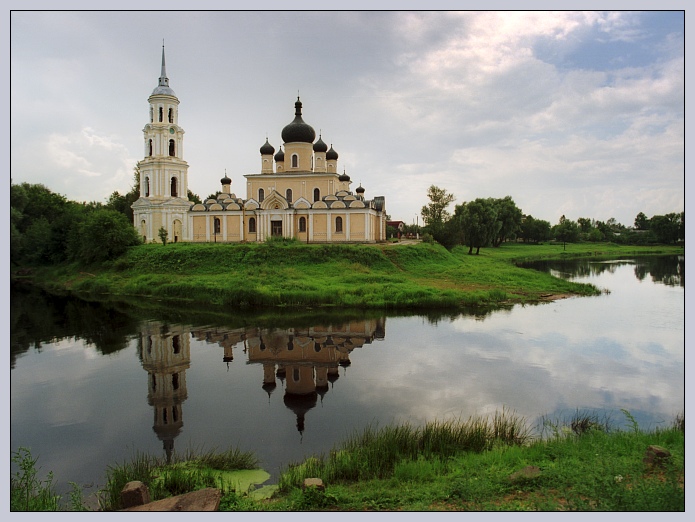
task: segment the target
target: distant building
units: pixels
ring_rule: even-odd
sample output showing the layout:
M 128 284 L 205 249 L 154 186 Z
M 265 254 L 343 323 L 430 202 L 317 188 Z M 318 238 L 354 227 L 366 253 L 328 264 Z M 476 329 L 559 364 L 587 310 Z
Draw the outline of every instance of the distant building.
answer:
M 246 174 L 246 200 L 231 192 L 231 179 L 225 174 L 221 181 L 221 193 L 215 198 L 196 205 L 188 199 L 188 164 L 183 158 L 183 130 L 179 124 L 179 102 L 167 79 L 163 47 L 160 81 L 149 98 L 149 122 L 144 129 L 144 159 L 138 163 L 140 178 L 140 198 L 133 203 L 134 225 L 145 242 L 159 242 L 158 230 L 164 226 L 171 242 L 261 242 L 270 237 L 294 238 L 309 243 L 377 242 L 386 240 L 386 222 L 385 197 L 377 196 L 370 200 L 365 198 L 365 189 L 359 185 L 353 193 L 350 189 L 351 179 L 345 172 L 338 174 L 338 153 L 326 144 L 302 118 L 302 103 L 297 96 L 294 119 L 281 130 L 283 144 L 277 152 L 267 139 L 260 148 L 261 168 L 259 173 Z

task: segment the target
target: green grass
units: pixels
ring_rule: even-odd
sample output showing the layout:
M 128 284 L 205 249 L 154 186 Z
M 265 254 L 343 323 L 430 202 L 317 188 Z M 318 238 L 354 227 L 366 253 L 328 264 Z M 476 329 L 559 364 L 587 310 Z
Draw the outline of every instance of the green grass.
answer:
M 256 470 L 259 462 L 253 453 L 240 451 L 234 447 L 222 452 L 189 449 L 180 455 L 176 455 L 171 463 L 162 458 L 140 453 L 136 453 L 130 460 L 109 467 L 106 471 L 106 485 L 100 493 L 100 503 L 103 510 L 108 511 L 122 509 L 120 494 L 125 485 L 132 481 L 141 481 L 148 487 L 152 501 L 208 487 L 219 487 L 225 494 L 235 491 L 235 485 L 243 481 L 243 475 L 235 475 L 234 472 L 259 471 L 262 476 L 261 483 L 270 476 L 261 470 Z
M 234 449 L 222 453 L 189 451 L 168 464 L 159 459 L 138 453 L 131 461 L 107 469 L 108 486 L 102 493 L 102 509 L 120 509 L 120 491 L 127 482 L 138 479 L 147 484 L 153 500 L 206 487 L 219 487 L 223 493 L 219 511 L 595 511 L 618 512 L 649 511 L 684 511 L 685 415 L 678 415 L 672 425 L 649 431 L 640 430 L 631 414 L 624 410 L 629 430 L 616 429 L 607 418 L 579 412 L 566 419 L 545 419 L 545 436 L 532 435 L 525 420 L 506 410 L 488 418 L 474 417 L 464 421 L 431 422 L 419 427 L 408 424 L 373 427 L 355 433 L 326 455 L 312 456 L 283 470 L 278 486 L 255 488 L 270 476 L 261 470 L 228 471 L 243 466 L 256 466 L 254 456 Z M 16 511 L 58 511 L 58 499 L 53 490 L 51 472 L 45 480 L 39 480 L 36 462 L 27 449 L 21 449 L 11 458 L 19 470 L 11 476 L 11 510 Z M 644 461 L 645 451 L 653 444 L 667 449 L 672 456 L 655 464 Z M 66 510 L 83 511 L 80 491 L 72 491 Z M 326 489 L 301 488 L 304 478 L 322 478 Z
M 295 484 L 304 474 L 319 477 L 328 470 L 327 459 L 314 457 L 286 471 L 281 480 L 280 495 L 264 505 L 265 510 L 401 511 L 683 511 L 685 507 L 684 478 L 684 454 L 685 448 L 684 417 L 677 418 L 673 426 L 650 432 L 614 430 L 591 415 L 575 415 L 567 425 L 553 421 L 558 430 L 549 438 L 518 438 L 514 444 L 507 436 L 501 442 L 493 437 L 481 448 L 463 446 L 453 451 L 450 445 L 444 444 L 429 452 L 423 450 L 412 453 L 403 450 L 388 471 L 377 465 L 378 472 L 351 478 L 325 478 L 326 491 L 303 490 Z M 377 431 L 368 428 L 359 442 L 339 451 L 341 460 L 348 460 L 350 454 L 365 467 L 372 467 L 363 460 L 385 458 L 375 454 L 371 457 L 364 450 L 381 438 L 392 439 L 400 432 L 412 434 L 414 430 L 406 424 Z M 642 461 L 647 447 L 655 444 L 670 450 L 671 458 L 662 465 L 652 467 Z M 525 424 L 517 419 L 500 417 L 498 424 L 504 434 Z M 459 430 L 458 423 L 449 423 L 445 428 L 453 433 Z
M 467 250 L 459 247 L 450 252 L 438 245 L 425 244 L 407 245 L 308 245 L 296 242 L 271 242 L 260 244 L 194 244 L 142 245 L 132 248 L 121 258 L 98 266 L 82 267 L 73 264 L 34 269 L 34 282 L 52 291 L 70 291 L 87 298 L 156 299 L 175 305 L 203 304 L 209 308 L 329 307 L 387 309 L 393 310 L 442 309 L 538 301 L 551 296 L 574 295 L 596 295 L 601 291 L 591 285 L 569 282 L 541 272 L 518 267 L 516 263 L 533 259 L 561 258 L 591 256 L 599 257 L 662 253 L 683 253 L 683 247 L 629 247 L 606 244 L 570 244 L 565 251 L 561 245 L 530 245 L 507 243 L 498 248 L 482 249 L 480 255 L 467 255 Z

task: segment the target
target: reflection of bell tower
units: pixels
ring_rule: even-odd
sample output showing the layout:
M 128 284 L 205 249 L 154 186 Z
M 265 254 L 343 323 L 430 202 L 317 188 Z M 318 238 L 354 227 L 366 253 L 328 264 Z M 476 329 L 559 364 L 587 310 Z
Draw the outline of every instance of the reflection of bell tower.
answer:
M 179 325 L 171 327 L 157 323 L 148 323 L 141 335 L 141 354 L 143 367 L 148 373 L 148 402 L 154 409 L 154 422 L 153 429 L 162 443 L 169 462 L 174 448 L 174 440 L 179 434 L 183 426 L 182 413 L 182 404 L 187 398 L 187 391 L 185 371 L 190 367 L 190 335 Z

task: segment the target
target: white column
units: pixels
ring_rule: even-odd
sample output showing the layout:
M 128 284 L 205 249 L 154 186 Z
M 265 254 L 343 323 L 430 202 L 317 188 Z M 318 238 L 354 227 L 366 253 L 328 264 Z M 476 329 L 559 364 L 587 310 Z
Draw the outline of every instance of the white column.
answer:
M 309 220 L 308 227 L 308 233 L 309 241 L 313 241 L 314 227 L 314 213 L 310 212 L 308 216 L 308 222 Z
M 210 242 L 210 216 L 208 215 L 206 215 L 206 241 Z
M 224 215 L 219 218 L 222 220 L 222 225 L 223 241 L 226 242 L 228 241 L 227 228 L 227 217 L 228 216 Z
M 326 239 L 329 243 L 331 241 L 332 237 L 331 233 L 333 224 L 333 217 L 331 213 L 327 213 L 327 220 L 326 218 L 327 226 L 327 234 Z
M 350 215 L 351 214 L 346 211 L 345 218 L 346 222 L 345 227 L 345 233 L 346 241 L 350 241 Z

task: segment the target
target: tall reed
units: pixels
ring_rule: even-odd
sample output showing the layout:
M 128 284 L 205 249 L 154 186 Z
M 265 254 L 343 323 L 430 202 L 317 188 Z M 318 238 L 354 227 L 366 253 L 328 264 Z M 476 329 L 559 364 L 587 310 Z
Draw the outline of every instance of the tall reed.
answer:
M 314 456 L 302 463 L 290 464 L 281 474 L 279 481 L 279 491 L 287 491 L 300 485 L 305 478 L 318 477 L 328 482 L 364 480 L 392 476 L 397 465 L 406 461 L 415 461 L 421 457 L 443 460 L 462 452 L 480 452 L 499 444 L 512 445 L 525 444 L 530 438 L 530 431 L 524 419 L 504 409 L 491 419 L 477 416 L 464 420 L 432 421 L 419 428 L 407 423 L 379 428 L 369 425 L 360 432 L 355 433 L 327 455 Z

